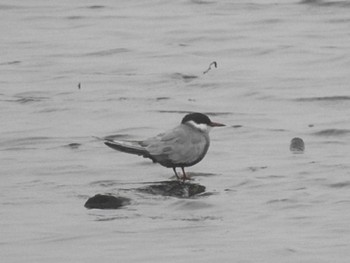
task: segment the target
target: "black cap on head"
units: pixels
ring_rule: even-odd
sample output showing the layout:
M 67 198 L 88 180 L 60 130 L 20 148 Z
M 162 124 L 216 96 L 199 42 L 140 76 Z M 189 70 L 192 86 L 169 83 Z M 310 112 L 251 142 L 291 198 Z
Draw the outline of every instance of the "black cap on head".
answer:
M 183 124 L 189 121 L 193 121 L 198 124 L 204 124 L 211 125 L 212 122 L 211 121 L 207 115 L 200 113 L 192 113 L 188 114 L 183 118 L 181 123 Z

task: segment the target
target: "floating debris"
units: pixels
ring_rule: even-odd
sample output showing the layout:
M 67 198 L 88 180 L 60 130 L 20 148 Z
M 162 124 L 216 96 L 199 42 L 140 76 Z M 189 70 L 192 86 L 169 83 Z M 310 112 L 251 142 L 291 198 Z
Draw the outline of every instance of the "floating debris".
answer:
M 217 67 L 217 63 L 218 62 L 214 61 L 210 63 L 208 69 L 203 72 L 203 74 L 204 74 L 208 73 L 211 69 L 211 66 L 214 65 L 216 69 Z

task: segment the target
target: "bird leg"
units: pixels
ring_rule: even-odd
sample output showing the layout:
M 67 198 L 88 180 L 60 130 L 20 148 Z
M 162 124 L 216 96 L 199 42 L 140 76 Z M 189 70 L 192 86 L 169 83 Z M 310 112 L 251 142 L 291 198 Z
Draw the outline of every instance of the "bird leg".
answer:
M 182 177 L 179 176 L 177 172 L 175 167 L 173 167 L 173 172 L 174 170 L 175 175 L 180 182 L 181 179 L 184 183 L 186 180 L 191 180 L 191 178 L 187 176 L 185 171 L 184 168 L 185 167 L 181 167 L 183 173 Z
M 176 169 L 177 168 L 173 167 L 173 172 L 174 170 L 175 176 L 176 176 L 179 181 L 180 179 L 180 178 L 176 171 Z
M 181 167 L 183 174 L 183 181 L 187 180 L 191 180 L 190 177 L 187 176 L 185 172 L 184 167 Z

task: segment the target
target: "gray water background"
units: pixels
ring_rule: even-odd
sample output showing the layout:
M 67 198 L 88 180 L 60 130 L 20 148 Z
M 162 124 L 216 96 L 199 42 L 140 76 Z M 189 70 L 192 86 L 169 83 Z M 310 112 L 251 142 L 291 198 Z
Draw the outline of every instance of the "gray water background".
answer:
M 0 234 L 0 262 L 299 262 L 348 262 L 350 255 L 350 90 L 350 1 L 299 1 L 188 1 L 85 1 L 81 0 L 61 1 L 4 1 L 0 1 L 0 124 Z M 195 182 L 207 186 L 206 194 L 196 198 L 182 198 L 155 196 L 137 192 L 136 188 L 155 182 L 172 179 L 172 171 L 141 158 L 113 151 L 94 138 L 117 134 L 129 139 L 140 139 L 149 137 L 177 125 L 185 113 L 192 111 L 205 112 L 214 120 L 228 125 L 211 131 L 211 144 L 208 154 L 201 163 L 187 169 Z M 132 199 L 132 204 L 120 210 L 88 210 L 83 207 L 86 200 L 97 193 L 121 195 Z M 304 138 L 305 154 L 291 154 L 288 143 L 294 137 Z M 203 74 L 213 60 L 219 65 Z

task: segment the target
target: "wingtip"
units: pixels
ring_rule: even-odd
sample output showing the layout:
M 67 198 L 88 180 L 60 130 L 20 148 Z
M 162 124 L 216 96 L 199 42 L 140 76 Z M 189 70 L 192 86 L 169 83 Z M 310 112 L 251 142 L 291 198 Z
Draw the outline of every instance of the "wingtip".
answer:
M 104 143 L 105 145 L 109 146 L 113 145 L 112 141 L 105 140 Z
M 102 138 L 97 136 L 93 136 L 91 137 L 100 141 L 106 141 L 106 138 Z

